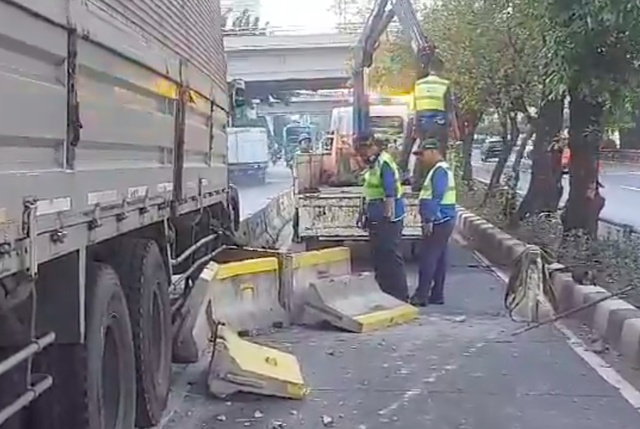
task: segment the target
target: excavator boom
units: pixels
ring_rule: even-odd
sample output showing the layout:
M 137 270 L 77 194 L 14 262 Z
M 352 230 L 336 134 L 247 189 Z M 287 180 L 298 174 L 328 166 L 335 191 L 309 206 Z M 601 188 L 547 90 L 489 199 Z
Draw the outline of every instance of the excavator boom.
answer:
M 376 0 L 355 48 L 353 76 L 354 105 L 353 112 L 354 133 L 356 136 L 370 133 L 369 104 L 364 80 L 365 70 L 372 66 L 373 56 L 378 45 L 380 38 L 394 18 L 397 18 L 404 31 L 410 36 L 412 48 L 420 61 L 421 68 L 427 71 L 434 52 L 434 48 L 425 35 L 410 0 Z

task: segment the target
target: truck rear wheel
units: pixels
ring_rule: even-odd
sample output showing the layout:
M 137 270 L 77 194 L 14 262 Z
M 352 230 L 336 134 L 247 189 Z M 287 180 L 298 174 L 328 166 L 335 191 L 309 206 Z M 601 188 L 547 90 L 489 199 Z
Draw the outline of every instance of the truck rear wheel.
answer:
M 132 328 L 135 354 L 137 386 L 137 403 L 136 426 L 145 428 L 154 426 L 159 423 L 167 403 L 170 384 L 171 360 L 171 313 L 169 297 L 169 281 L 165 265 L 158 246 L 155 241 L 146 239 L 132 239 L 124 242 L 119 252 L 116 269 L 120 277 L 127 300 Z
M 105 264 L 92 263 L 88 268 L 87 279 L 88 284 L 86 338 L 85 344 L 57 344 L 48 347 L 34 358 L 34 372 L 47 373 L 53 376 L 53 386 L 36 401 L 30 414 L 34 429 L 130 429 L 134 426 L 136 398 L 135 381 L 135 364 L 132 337 L 126 299 L 119 282 L 117 275 L 111 267 Z

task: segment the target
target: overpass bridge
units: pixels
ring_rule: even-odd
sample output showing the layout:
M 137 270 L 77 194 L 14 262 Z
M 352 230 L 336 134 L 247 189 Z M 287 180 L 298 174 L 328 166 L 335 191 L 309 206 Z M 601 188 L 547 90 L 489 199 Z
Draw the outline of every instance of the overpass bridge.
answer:
M 334 108 L 352 105 L 352 99 L 347 97 L 340 98 L 328 98 L 306 99 L 293 99 L 289 101 L 288 105 L 281 103 L 277 103 L 270 106 L 266 104 L 259 104 L 257 109 L 259 114 L 264 115 L 283 115 L 302 114 L 317 115 L 330 114 Z
M 357 40 L 358 34 L 337 34 L 230 36 L 225 37 L 225 51 L 227 55 L 229 80 L 242 79 L 246 82 L 247 92 L 252 96 L 261 98 L 267 94 L 281 91 L 333 89 L 344 88 L 350 79 L 348 64 L 352 49 Z

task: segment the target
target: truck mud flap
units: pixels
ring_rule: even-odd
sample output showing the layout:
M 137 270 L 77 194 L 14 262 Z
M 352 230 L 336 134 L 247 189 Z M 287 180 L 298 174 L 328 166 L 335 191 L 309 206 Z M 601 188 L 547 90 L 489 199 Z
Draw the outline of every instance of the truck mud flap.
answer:
M 351 274 L 351 250 L 347 247 L 336 247 L 320 250 L 286 254 L 282 260 L 280 302 L 288 313 L 290 324 L 311 324 L 320 320 L 305 312 L 306 297 L 309 289 L 309 284 L 319 279 L 343 276 Z
M 410 322 L 418 317 L 418 309 L 381 291 L 371 273 L 363 273 L 361 274 L 321 279 L 315 281 L 310 284 L 306 302 L 306 311 L 315 314 L 336 327 L 349 331 L 359 333 L 370 332 L 391 326 Z
M 214 318 L 220 322 L 224 322 L 233 329 L 242 333 L 252 334 L 268 330 L 272 327 L 285 326 L 288 322 L 287 314 L 279 302 L 280 271 L 279 266 L 279 258 L 280 252 L 257 249 L 228 248 L 216 256 L 215 262 L 210 263 L 202 272 L 195 284 L 182 313 L 183 319 L 174 336 L 173 349 L 174 361 L 182 363 L 194 363 L 203 355 L 210 345 L 209 340 L 211 336 L 205 313 L 208 304 L 211 303 Z
M 305 397 L 309 390 L 304 380 L 299 362 L 294 355 L 248 341 L 242 338 L 228 326 L 217 325 L 213 318 L 213 307 L 209 304 L 207 308 L 207 317 L 211 332 L 215 332 L 213 351 L 208 374 L 208 389 L 214 396 L 222 398 L 237 392 L 243 392 L 294 399 L 301 399 Z

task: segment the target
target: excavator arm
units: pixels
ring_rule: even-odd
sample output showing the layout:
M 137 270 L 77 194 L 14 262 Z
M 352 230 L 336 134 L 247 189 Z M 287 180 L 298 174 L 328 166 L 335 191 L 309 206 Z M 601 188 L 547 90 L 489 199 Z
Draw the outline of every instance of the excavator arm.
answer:
M 370 130 L 369 104 L 365 84 L 365 70 L 372 65 L 374 52 L 378 46 L 380 38 L 394 18 L 397 18 L 404 31 L 410 36 L 412 48 L 420 61 L 421 68 L 427 71 L 434 52 L 434 48 L 425 35 L 410 0 L 376 0 L 373 8 L 367 20 L 363 31 L 355 47 L 354 57 L 353 80 L 354 101 L 353 116 L 354 132 L 356 136 L 368 134 Z

